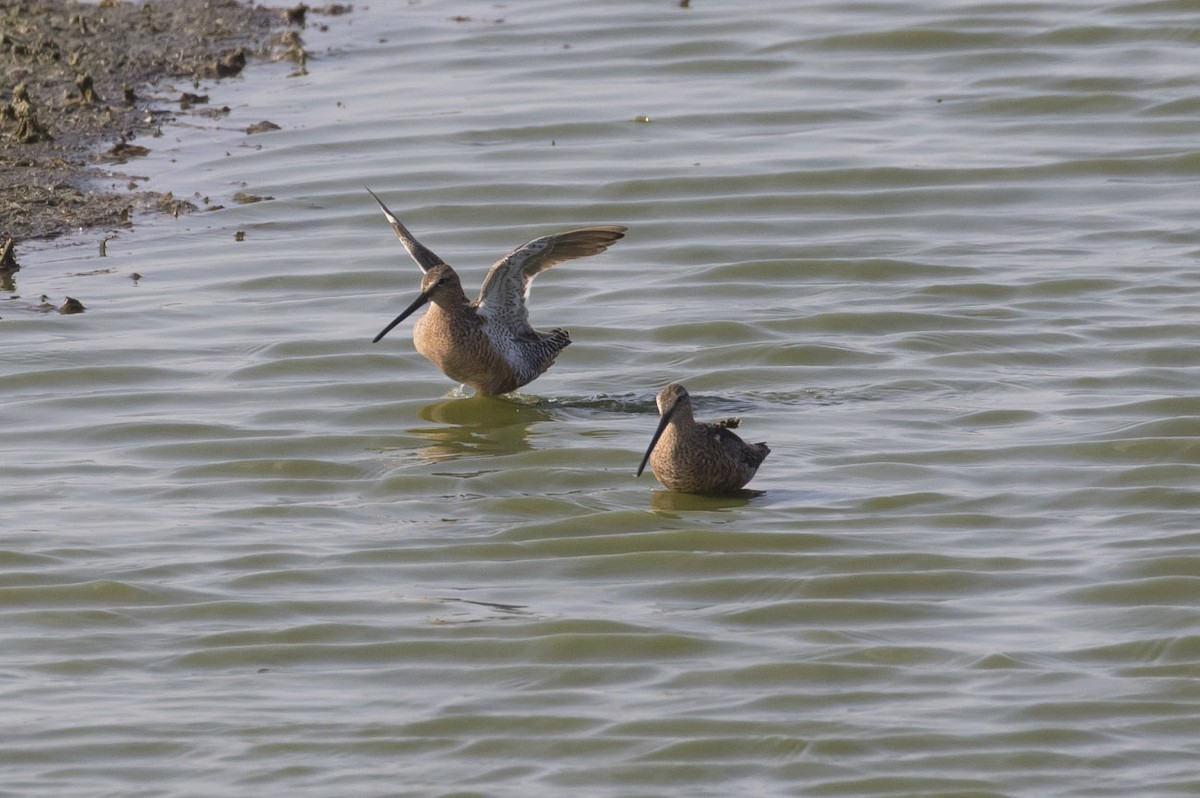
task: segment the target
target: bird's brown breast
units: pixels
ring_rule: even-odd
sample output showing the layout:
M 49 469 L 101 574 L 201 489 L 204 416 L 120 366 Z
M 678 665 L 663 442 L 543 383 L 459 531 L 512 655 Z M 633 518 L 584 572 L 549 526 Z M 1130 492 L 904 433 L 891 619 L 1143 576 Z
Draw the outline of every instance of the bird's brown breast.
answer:
M 460 314 L 452 314 L 435 305 L 431 306 L 414 327 L 413 337 L 416 350 L 432 362 L 445 374 L 452 379 L 470 386 L 484 395 L 497 395 L 515 390 L 520 383 L 513 369 L 495 349 L 483 329 L 482 321 L 471 308 Z

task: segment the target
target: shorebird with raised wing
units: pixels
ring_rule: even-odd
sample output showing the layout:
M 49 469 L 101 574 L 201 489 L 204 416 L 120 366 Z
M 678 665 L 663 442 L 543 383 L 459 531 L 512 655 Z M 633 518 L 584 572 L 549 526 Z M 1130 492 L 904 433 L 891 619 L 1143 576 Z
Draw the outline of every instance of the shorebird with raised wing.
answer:
M 681 384 L 671 383 L 657 394 L 657 405 L 661 415 L 660 422 L 637 472 L 640 478 L 648 460 L 655 477 L 669 490 L 685 493 L 713 495 L 732 493 L 742 488 L 751 480 L 770 451 L 766 443 L 748 444 L 731 430 L 739 425 L 739 418 L 730 418 L 710 423 L 695 422 L 688 392 Z
M 542 333 L 530 325 L 526 303 L 532 281 L 538 274 L 563 261 L 599 254 L 625 235 L 627 227 L 616 225 L 593 226 L 534 239 L 496 261 L 485 278 L 478 299 L 469 302 L 456 271 L 418 241 L 374 193 L 367 189 L 378 203 L 395 234 L 423 272 L 420 293 L 412 303 L 373 339 L 376 343 L 423 305 L 430 306 L 412 328 L 415 349 L 452 379 L 474 388 L 480 394 L 490 396 L 512 392 L 544 373 L 570 341 L 569 333 L 561 328 Z

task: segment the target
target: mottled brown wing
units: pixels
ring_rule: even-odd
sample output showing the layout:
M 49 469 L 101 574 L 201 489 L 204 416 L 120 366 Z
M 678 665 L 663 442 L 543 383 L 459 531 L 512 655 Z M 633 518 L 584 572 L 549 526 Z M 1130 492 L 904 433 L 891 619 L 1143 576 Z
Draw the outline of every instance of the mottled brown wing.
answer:
M 419 242 L 412 235 L 376 194 L 368 188 L 363 186 L 379 205 L 383 213 L 396 235 L 410 255 L 421 269 L 423 273 L 444 262 L 438 256 Z
M 538 238 L 514 250 L 496 262 L 491 268 L 482 286 L 478 300 L 479 312 L 487 319 L 504 325 L 516 332 L 529 328 L 526 302 L 532 280 L 540 273 L 561 262 L 602 253 L 612 244 L 624 236 L 626 228 L 618 225 L 604 225 L 585 228 Z

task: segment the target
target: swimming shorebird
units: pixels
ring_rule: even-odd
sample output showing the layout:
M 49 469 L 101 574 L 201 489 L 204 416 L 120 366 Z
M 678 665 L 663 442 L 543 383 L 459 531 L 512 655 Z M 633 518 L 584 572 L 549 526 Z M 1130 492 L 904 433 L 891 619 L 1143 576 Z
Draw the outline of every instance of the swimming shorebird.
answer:
M 566 330 L 554 329 L 547 333 L 534 329 L 529 322 L 526 303 L 532 280 L 540 273 L 563 261 L 602 253 L 625 234 L 626 226 L 610 225 L 588 227 L 534 239 L 496 261 L 485 278 L 478 299 L 468 301 L 457 273 L 434 253 L 417 241 L 374 192 L 367 189 L 379 204 L 392 229 L 424 274 L 419 296 L 372 340 L 376 343 L 414 312 L 429 302 L 429 310 L 413 325 L 414 348 L 452 379 L 475 388 L 479 394 L 490 396 L 512 392 L 545 372 L 571 340 Z
M 737 417 L 710 423 L 695 422 L 688 392 L 682 385 L 673 383 L 663 388 L 657 395 L 657 405 L 662 417 L 637 472 L 640 478 L 648 460 L 655 478 L 670 490 L 684 493 L 705 494 L 722 494 L 737 491 L 748 483 L 770 451 L 766 443 L 748 444 L 731 431 L 741 423 Z

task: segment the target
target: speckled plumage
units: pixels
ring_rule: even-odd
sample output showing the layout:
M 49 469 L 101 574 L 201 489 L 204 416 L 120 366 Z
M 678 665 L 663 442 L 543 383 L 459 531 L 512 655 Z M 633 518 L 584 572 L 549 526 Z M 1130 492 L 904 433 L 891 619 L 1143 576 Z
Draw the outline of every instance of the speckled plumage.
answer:
M 427 302 L 431 307 L 413 326 L 414 347 L 450 378 L 475 388 L 482 395 L 496 395 L 511 392 L 535 379 L 550 367 L 559 353 L 571 343 L 568 332 L 559 328 L 544 333 L 530 326 L 526 302 L 532 280 L 543 271 L 566 260 L 598 254 L 625 235 L 626 227 L 615 225 L 595 226 L 538 238 L 510 252 L 491 266 L 476 301 L 468 301 L 456 271 L 416 240 L 373 192 L 369 189 L 401 242 L 424 273 L 419 297 L 375 338 L 375 342 Z
M 648 460 L 655 477 L 668 489 L 676 492 L 713 495 L 734 492 L 746 486 L 770 451 L 766 443 L 748 444 L 730 430 L 738 426 L 740 419 L 732 418 L 710 423 L 695 422 L 688 392 L 682 385 L 672 383 L 661 390 L 656 399 L 661 416 L 659 425 L 637 472 L 640 477 Z

